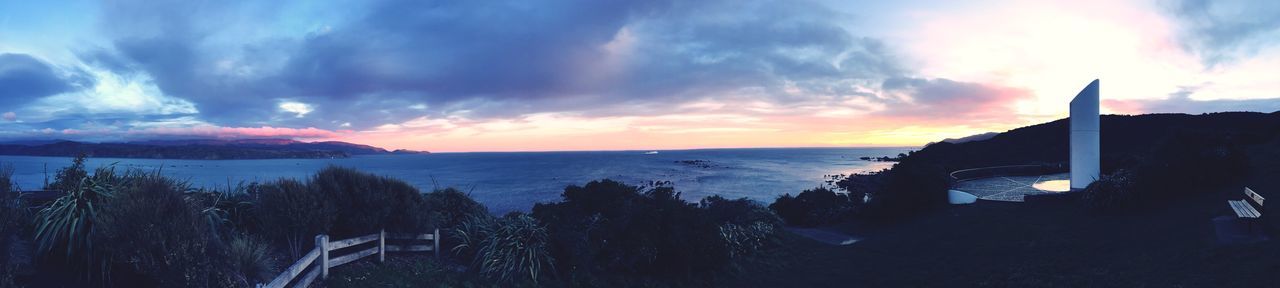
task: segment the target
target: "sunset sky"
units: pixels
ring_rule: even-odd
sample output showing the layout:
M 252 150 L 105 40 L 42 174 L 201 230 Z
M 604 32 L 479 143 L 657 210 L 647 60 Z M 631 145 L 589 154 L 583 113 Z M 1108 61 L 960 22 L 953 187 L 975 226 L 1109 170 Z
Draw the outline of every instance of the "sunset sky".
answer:
M 1100 78 L 1104 113 L 1280 111 L 1280 1 L 789 1 L 727 0 L 669 1 L 552 0 L 474 1 L 0 1 L 0 140 L 53 139 L 124 141 L 163 138 L 283 138 L 348 141 L 387 148 L 450 151 L 636 150 L 720 147 L 843 146 L 905 146 L 1011 128 L 1064 118 L 1069 99 L 1091 80 Z

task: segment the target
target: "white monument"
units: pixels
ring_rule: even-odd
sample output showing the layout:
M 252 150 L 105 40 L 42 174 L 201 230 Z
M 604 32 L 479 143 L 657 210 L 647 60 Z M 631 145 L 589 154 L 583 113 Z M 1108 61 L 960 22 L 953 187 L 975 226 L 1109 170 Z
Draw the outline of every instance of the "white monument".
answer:
M 1099 82 L 1096 78 L 1078 94 L 1070 103 L 1070 186 L 1071 190 L 1083 189 L 1100 177 L 1100 138 Z

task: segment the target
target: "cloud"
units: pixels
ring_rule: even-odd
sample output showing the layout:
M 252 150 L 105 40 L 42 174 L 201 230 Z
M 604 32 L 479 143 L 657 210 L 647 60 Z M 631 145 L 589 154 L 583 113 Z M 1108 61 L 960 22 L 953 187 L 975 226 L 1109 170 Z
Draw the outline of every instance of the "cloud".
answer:
M 69 79 L 57 74 L 54 68 L 44 62 L 25 54 L 6 54 L 0 54 L 0 108 L 9 108 L 27 103 L 34 99 L 74 90 L 82 79 L 73 77 Z
M 295 114 L 297 118 L 305 117 L 309 113 L 315 110 L 309 105 L 305 103 L 289 101 L 279 103 L 279 107 L 282 111 Z
M 165 94 L 192 102 L 202 118 L 214 124 L 231 126 L 270 123 L 278 125 L 363 129 L 420 118 L 459 115 L 475 118 L 509 118 L 548 112 L 667 113 L 668 104 L 715 99 L 746 98 L 784 104 L 813 101 L 808 95 L 821 95 L 821 101 L 841 102 L 874 96 L 863 88 L 907 73 L 880 40 L 854 35 L 839 24 L 848 17 L 816 3 L 785 1 L 599 1 L 553 0 L 532 4 L 526 1 L 373 1 L 351 6 L 348 17 L 300 35 L 272 35 L 235 40 L 226 34 L 243 32 L 235 27 L 275 25 L 270 17 L 225 19 L 217 15 L 268 14 L 259 3 L 228 1 L 194 10 L 180 1 L 159 3 L 125 1 L 110 6 L 103 18 L 113 45 L 80 57 L 121 74 L 146 73 Z M 274 118 L 284 100 L 307 103 L 316 117 Z M 215 29 L 221 24 L 234 28 Z
M 257 127 L 223 127 L 208 125 L 201 126 L 176 128 L 168 127 L 162 127 L 125 131 L 123 134 L 134 137 L 150 138 L 167 136 L 183 138 L 188 137 L 231 139 L 240 138 L 291 138 L 318 139 L 338 137 L 342 132 L 309 127 L 300 129 L 265 126 Z
M 1 115 L 0 116 L 3 120 L 8 121 L 16 121 L 17 117 L 16 113 L 12 112 L 6 112 Z
M 1164 99 L 1116 100 L 1111 99 L 1103 100 L 1103 106 L 1117 113 L 1132 114 L 1155 113 L 1188 113 L 1192 114 L 1201 113 L 1236 111 L 1260 111 L 1265 112 L 1280 111 L 1280 98 L 1195 100 L 1190 97 L 1200 89 L 1196 86 L 1182 87 L 1176 92 L 1170 94 Z
M 64 66 L 96 81 L 91 89 L 42 98 L 14 111 L 24 116 L 20 131 L 66 131 L 85 138 L 110 138 L 109 133 L 122 133 L 126 137 L 219 137 L 287 127 L 314 127 L 306 133 L 280 131 L 264 134 L 286 137 L 328 137 L 337 131 L 449 133 L 516 133 L 503 129 L 513 127 L 553 135 L 577 135 L 579 126 L 593 119 L 591 130 L 622 133 L 597 126 L 606 124 L 653 134 L 709 134 L 740 135 L 817 127 L 832 128 L 853 119 L 870 123 L 885 118 L 914 123 L 1015 121 L 1018 114 L 1010 106 L 1030 92 L 1001 85 L 922 76 L 894 53 L 895 47 L 879 39 L 851 31 L 847 24 L 857 16 L 835 11 L 819 2 L 762 0 L 640 1 L 547 0 L 543 1 L 359 1 L 342 5 L 314 5 L 306 1 L 219 1 L 193 5 L 187 1 L 125 1 L 104 4 L 100 22 L 102 46 L 76 52 L 78 63 Z M 750 122 L 727 122 L 723 119 L 758 119 Z M 774 121 L 797 121 L 791 125 L 775 125 Z M 531 129 L 536 124 L 555 128 Z
M 113 127 L 103 127 L 76 129 L 52 129 L 28 130 L 25 134 L 16 136 L 17 138 L 44 137 L 55 134 L 62 138 L 68 138 L 89 141 L 103 141 L 108 142 L 155 139 L 204 139 L 208 138 L 225 139 L 329 139 L 341 136 L 351 131 L 335 131 L 320 129 L 312 127 L 298 129 L 267 126 L 255 127 L 225 127 L 203 124 L 198 126 L 180 127 L 165 127 L 117 129 Z
M 882 83 L 882 88 L 893 102 L 892 106 L 881 113 L 890 116 L 961 123 L 959 122 L 976 123 L 993 121 L 1000 122 L 1009 122 L 1019 117 L 1015 106 L 1018 101 L 1031 99 L 1032 93 L 1028 90 L 988 84 L 962 82 L 941 78 L 933 79 L 911 78 L 891 78 Z
M 1280 2 L 1264 0 L 1220 1 L 1196 0 L 1179 0 L 1171 2 L 1167 10 L 1179 22 L 1182 32 L 1181 42 L 1184 48 L 1199 55 L 1207 65 L 1212 66 L 1244 56 L 1250 56 L 1262 47 L 1277 44 L 1280 34 L 1280 14 Z

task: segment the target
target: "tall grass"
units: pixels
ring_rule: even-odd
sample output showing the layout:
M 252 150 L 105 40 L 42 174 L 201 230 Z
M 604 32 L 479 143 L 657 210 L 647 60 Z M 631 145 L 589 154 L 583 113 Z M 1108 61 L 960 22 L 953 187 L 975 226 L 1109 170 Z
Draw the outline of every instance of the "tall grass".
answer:
M 504 283 L 512 283 L 524 278 L 536 284 L 545 273 L 554 269 L 554 260 L 550 253 L 550 240 L 546 229 L 533 218 L 523 214 L 515 214 L 495 220 L 479 217 L 469 219 L 457 233 L 463 241 L 454 248 L 454 252 L 474 250 L 473 264 L 483 276 Z
M 250 235 L 237 234 L 231 238 L 227 246 L 227 254 L 230 266 L 243 286 L 249 287 L 254 283 L 266 283 L 274 278 L 275 267 L 278 261 L 271 254 L 269 243 Z
M 328 202 L 322 194 L 313 192 L 305 183 L 292 179 L 281 179 L 258 186 L 255 192 L 257 203 L 255 207 L 255 215 L 261 225 L 257 232 L 278 243 L 283 243 L 290 258 L 299 258 L 312 245 L 313 237 L 318 234 L 326 233 L 332 224 L 332 219 L 335 210 L 334 203 Z
M 381 229 L 398 232 L 421 232 L 429 228 L 424 215 L 416 211 L 423 201 L 421 192 L 412 186 L 400 180 L 375 175 L 348 168 L 330 166 L 316 173 L 308 184 L 314 193 L 322 194 L 326 203 L 332 203 L 335 215 L 328 233 L 334 237 L 349 237 L 369 234 Z
M 133 170 L 125 173 L 118 188 L 118 194 L 103 204 L 100 222 L 102 239 L 108 243 L 113 262 L 131 269 L 162 287 L 225 287 L 231 285 L 232 277 L 222 262 L 224 250 L 202 211 L 203 207 L 195 205 L 187 196 L 197 191 L 186 182 L 162 176 L 157 172 L 149 173 Z

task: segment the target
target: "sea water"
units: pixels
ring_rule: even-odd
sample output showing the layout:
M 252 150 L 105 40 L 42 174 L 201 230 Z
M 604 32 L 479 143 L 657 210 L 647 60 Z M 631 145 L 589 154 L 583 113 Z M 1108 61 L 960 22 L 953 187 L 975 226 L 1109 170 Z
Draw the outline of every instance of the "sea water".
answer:
M 607 178 L 634 185 L 646 185 L 653 181 L 669 181 L 685 200 L 696 201 L 712 194 L 734 199 L 745 197 L 768 203 L 778 196 L 826 185 L 824 176 L 876 171 L 889 167 L 892 163 L 864 161 L 860 157 L 894 156 L 914 148 L 764 148 L 760 149 L 715 149 L 647 151 L 515 152 L 452 153 L 361 156 L 338 159 L 204 160 L 89 158 L 87 168 L 114 165 L 119 169 L 136 168 L 186 180 L 198 187 L 215 188 L 242 183 L 261 182 L 282 178 L 303 179 L 329 165 L 348 167 L 375 174 L 401 179 L 425 191 L 437 188 L 454 187 L 468 193 L 495 213 L 501 214 L 510 211 L 528 211 L 534 203 L 557 201 L 567 185 L 583 185 L 589 181 Z M 12 164 L 15 169 L 14 180 L 21 189 L 36 190 L 42 188 L 47 178 L 51 181 L 56 170 L 71 164 L 69 157 L 0 156 L 0 162 Z

